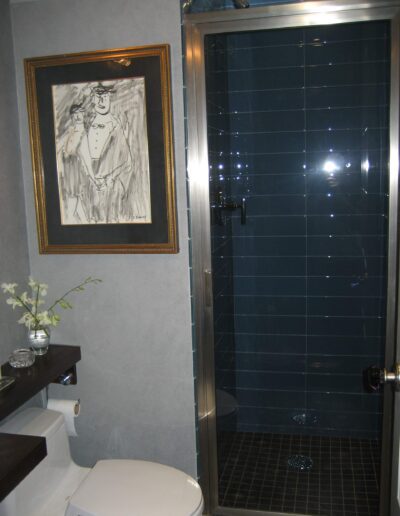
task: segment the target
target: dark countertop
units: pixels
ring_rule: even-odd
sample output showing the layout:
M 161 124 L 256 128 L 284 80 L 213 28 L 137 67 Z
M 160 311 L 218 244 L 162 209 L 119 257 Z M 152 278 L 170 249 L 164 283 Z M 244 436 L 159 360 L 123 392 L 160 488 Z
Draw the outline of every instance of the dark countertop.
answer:
M 46 441 L 44 437 L 38 437 L 19 435 L 0 433 L 0 500 L 2 500 L 26 477 L 47 454 Z
M 2 376 L 13 376 L 17 380 L 10 388 L 0 392 L 0 421 L 9 415 L 48 385 L 57 381 L 62 374 L 74 368 L 76 363 L 81 359 L 81 353 L 80 348 L 76 346 L 51 345 L 46 355 L 36 357 L 35 363 L 30 367 L 22 369 L 12 368 L 8 363 L 2 365 Z M 0 501 L 12 491 L 47 454 L 45 438 L 39 437 L 0 433 Z
M 55 345 L 50 345 L 47 354 L 40 356 L 36 356 L 35 362 L 31 367 L 19 369 L 12 368 L 8 363 L 2 365 L 2 375 L 15 377 L 16 381 L 10 388 L 0 392 L 0 421 L 9 415 L 48 385 L 53 382 L 57 382 L 58 377 L 71 368 L 81 359 L 81 354 L 80 347 L 75 346 Z

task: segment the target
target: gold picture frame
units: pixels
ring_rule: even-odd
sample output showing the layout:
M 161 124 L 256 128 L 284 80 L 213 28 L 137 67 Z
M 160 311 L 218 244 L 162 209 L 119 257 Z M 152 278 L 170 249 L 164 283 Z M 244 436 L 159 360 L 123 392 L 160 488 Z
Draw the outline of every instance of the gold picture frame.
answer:
M 146 46 L 31 58 L 24 61 L 39 248 L 40 254 L 93 253 L 178 253 L 175 198 L 169 45 L 161 44 Z

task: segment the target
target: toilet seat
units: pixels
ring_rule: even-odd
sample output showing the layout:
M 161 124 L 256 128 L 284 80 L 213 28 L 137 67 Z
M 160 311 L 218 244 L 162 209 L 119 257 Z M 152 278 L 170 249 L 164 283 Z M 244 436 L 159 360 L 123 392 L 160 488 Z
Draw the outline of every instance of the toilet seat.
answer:
M 197 482 L 183 472 L 171 467 L 151 462 L 136 460 L 102 460 L 97 463 L 79 487 L 71 497 L 65 515 L 68 516 L 201 516 L 203 507 L 203 500 L 200 487 Z

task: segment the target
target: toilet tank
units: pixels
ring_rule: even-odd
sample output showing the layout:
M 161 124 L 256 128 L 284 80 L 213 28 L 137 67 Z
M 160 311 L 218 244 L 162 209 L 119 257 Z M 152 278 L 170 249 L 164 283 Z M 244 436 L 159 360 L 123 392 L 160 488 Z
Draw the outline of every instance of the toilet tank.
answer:
M 71 470 L 82 469 L 75 465 L 71 459 L 68 435 L 67 435 L 64 417 L 61 413 L 54 411 L 35 407 L 27 409 L 17 414 L 0 426 L 0 432 L 21 434 L 26 435 L 41 436 L 46 438 L 47 455 L 33 470 L 5 499 L 0 505 L 0 516 L 25 516 L 44 513 L 44 507 L 60 486 L 70 474 Z

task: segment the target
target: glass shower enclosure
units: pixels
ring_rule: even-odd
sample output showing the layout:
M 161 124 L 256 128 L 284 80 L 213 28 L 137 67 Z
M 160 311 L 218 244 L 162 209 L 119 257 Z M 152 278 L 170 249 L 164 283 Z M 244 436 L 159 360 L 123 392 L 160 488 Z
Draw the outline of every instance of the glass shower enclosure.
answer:
M 196 151 L 189 149 L 189 168 L 192 197 L 195 302 L 197 308 L 200 402 L 207 408 L 200 416 L 201 471 L 215 514 L 291 514 L 375 516 L 388 510 L 380 502 L 381 459 L 387 461 L 387 432 L 390 416 L 383 425 L 383 391 L 369 385 L 365 373 L 371 365 L 383 366 L 393 351 L 387 344 L 387 334 L 392 332 L 391 276 L 395 258 L 387 245 L 396 223 L 390 215 L 390 203 L 397 196 L 390 184 L 389 163 L 392 25 L 386 13 L 363 15 L 345 9 L 348 2 L 330 2 L 343 8 L 342 17 L 325 18 L 321 12 L 306 21 L 293 16 L 297 6 L 264 9 L 268 29 L 254 16 L 238 24 L 241 13 L 231 12 L 223 25 L 207 21 L 207 15 L 197 15 L 196 20 L 204 23 L 202 35 L 188 31 L 188 69 L 197 58 L 196 76 L 188 74 L 189 99 L 192 86 L 196 118 L 189 117 L 189 130 L 197 139 Z M 195 255 L 196 240 L 200 244 L 204 261 Z

